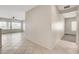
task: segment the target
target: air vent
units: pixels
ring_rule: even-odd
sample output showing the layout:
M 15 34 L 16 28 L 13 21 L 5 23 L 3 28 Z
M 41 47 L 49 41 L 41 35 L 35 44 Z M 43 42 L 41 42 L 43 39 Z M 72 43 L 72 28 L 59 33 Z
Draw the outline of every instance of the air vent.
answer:
M 70 8 L 70 5 L 68 5 L 63 8 L 65 9 Z

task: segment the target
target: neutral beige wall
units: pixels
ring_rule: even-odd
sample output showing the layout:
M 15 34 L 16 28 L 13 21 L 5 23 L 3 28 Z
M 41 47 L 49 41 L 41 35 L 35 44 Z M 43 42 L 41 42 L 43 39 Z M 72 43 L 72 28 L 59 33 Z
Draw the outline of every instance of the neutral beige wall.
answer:
M 77 19 L 76 17 L 77 21 L 77 28 L 76 37 L 76 41 L 78 48 L 78 54 L 79 52 L 79 7 L 78 5 L 77 14 Z
M 27 39 L 32 41 L 40 45 L 50 49 L 54 47 L 56 43 L 56 39 L 57 40 L 61 38 L 59 35 L 63 34 L 59 32 L 62 32 L 62 30 L 58 30 L 54 29 L 56 23 L 59 22 L 59 15 L 57 13 L 56 7 L 54 6 L 49 6 L 45 5 L 47 6 L 39 6 L 33 9 L 26 13 L 26 27 L 25 36 Z
M 64 35 L 64 27 L 65 23 L 63 15 L 59 13 L 57 9 L 55 7 L 51 6 L 53 8 L 51 9 L 52 11 L 51 15 L 52 13 L 51 17 L 52 15 L 51 24 L 53 25 L 52 28 L 53 26 L 52 31 L 53 37 L 56 41 L 57 44 L 60 40 L 61 40 Z
M 2 30 L 0 28 L 0 50 L 2 46 Z

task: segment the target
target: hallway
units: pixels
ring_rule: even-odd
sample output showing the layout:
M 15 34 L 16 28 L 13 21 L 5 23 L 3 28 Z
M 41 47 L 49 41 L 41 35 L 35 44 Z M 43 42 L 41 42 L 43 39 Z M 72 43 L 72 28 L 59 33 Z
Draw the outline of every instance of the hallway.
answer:
M 57 53 L 62 54 L 71 53 L 69 54 L 73 53 L 77 53 L 77 47 L 75 43 L 70 42 L 61 40 L 60 42 L 56 44 L 56 46 L 52 49 L 50 50 L 41 46 L 30 41 L 22 37 L 25 35 L 22 33 L 14 33 L 12 34 L 3 34 L 2 37 L 2 46 L 3 46 L 0 52 L 2 54 L 33 54 L 44 53 L 42 54 L 46 53 L 47 55 L 47 53 L 51 54 L 52 53 L 57 54 L 55 53 L 59 54 Z

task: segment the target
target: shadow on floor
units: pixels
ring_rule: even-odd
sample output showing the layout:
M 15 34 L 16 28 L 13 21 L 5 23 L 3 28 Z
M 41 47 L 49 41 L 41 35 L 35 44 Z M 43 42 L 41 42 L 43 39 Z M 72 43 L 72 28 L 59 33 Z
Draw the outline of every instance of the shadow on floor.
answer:
M 66 34 L 65 34 L 62 39 L 63 40 L 71 42 L 76 42 L 76 35 Z

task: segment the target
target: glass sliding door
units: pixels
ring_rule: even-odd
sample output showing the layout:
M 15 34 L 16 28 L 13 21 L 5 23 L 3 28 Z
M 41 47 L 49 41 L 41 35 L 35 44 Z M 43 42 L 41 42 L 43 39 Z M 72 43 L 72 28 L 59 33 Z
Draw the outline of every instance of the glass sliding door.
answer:
M 12 29 L 21 29 L 21 23 L 16 22 L 12 22 Z
M 13 20 L 6 18 L 2 18 L 4 19 L 0 19 L 0 29 L 2 29 L 3 33 L 10 33 L 8 32 L 12 33 L 15 32 L 13 33 L 19 32 L 23 32 L 25 27 L 24 24 L 25 23 L 21 20 L 19 20 L 15 19 L 17 20 Z
M 0 22 L 0 28 L 3 29 L 7 29 L 7 22 Z
M 11 29 L 10 26 L 11 26 L 9 21 L 8 23 L 7 21 L 7 29 Z

